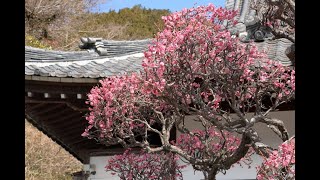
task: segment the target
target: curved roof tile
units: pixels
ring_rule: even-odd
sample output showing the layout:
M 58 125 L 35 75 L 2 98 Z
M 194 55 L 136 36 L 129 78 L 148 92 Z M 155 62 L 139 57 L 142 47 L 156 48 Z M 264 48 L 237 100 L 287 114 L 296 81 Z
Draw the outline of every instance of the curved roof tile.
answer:
M 25 62 L 25 75 L 51 76 L 55 77 L 92 78 L 101 78 L 105 77 L 120 74 L 126 72 L 140 71 L 143 55 L 142 50 L 135 53 L 123 54 L 115 56 L 100 56 L 95 52 L 66 52 L 46 50 L 28 47 L 26 47 Z M 60 59 L 56 58 L 60 56 Z
M 122 41 L 104 40 L 100 38 L 81 38 L 82 44 L 82 49 L 88 49 L 85 51 L 60 51 L 39 49 L 27 46 L 25 48 L 25 75 L 51 76 L 55 77 L 92 78 L 101 78 L 113 75 L 140 70 L 143 57 L 143 51 L 146 50 L 148 45 L 151 41 L 151 39 L 128 41 Z M 101 48 L 105 50 L 106 54 L 102 54 L 98 51 L 102 49 Z
M 231 31 L 235 31 L 239 33 L 244 33 L 250 31 L 254 31 L 254 30 L 257 26 L 258 20 L 255 15 L 254 13 L 256 13 L 251 9 L 250 8 L 250 1 L 252 0 L 226 0 L 225 3 L 225 7 L 229 10 L 238 10 L 237 18 L 239 22 L 236 26 L 235 28 L 231 28 Z M 280 61 L 283 65 L 288 66 L 292 65 L 292 63 L 289 58 L 285 55 L 285 50 L 293 44 L 292 42 L 284 38 L 280 39 L 272 40 L 273 35 L 267 33 L 263 41 L 258 42 L 254 42 L 260 50 L 265 50 L 269 58 L 275 60 Z
M 107 55 L 100 56 L 98 52 L 90 50 L 89 45 L 86 45 L 87 51 L 58 51 L 41 49 L 25 46 L 25 75 L 48 76 L 64 78 L 64 77 L 81 78 L 102 78 L 127 72 L 132 72 L 141 70 L 142 68 L 141 64 L 144 56 L 142 52 L 146 49 L 151 40 L 147 39 L 148 40 L 126 41 L 112 41 L 100 40 L 101 47 L 106 48 L 108 53 Z M 280 61 L 285 65 L 291 65 L 291 63 L 284 53 L 285 49 L 293 43 L 285 39 L 279 39 L 277 40 L 266 40 L 262 42 L 256 43 L 259 49 L 265 50 L 270 58 Z M 96 43 L 93 38 L 89 41 Z

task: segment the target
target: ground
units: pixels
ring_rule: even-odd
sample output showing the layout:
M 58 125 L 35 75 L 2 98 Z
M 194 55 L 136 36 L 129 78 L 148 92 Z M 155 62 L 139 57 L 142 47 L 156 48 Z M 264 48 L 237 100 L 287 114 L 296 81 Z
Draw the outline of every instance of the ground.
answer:
M 44 134 L 38 130 L 32 125 L 25 120 L 25 179 L 28 180 L 71 180 L 72 178 L 71 174 L 81 170 L 82 166 L 81 162 L 76 159 L 70 154 L 66 151 L 60 146 L 49 138 Z

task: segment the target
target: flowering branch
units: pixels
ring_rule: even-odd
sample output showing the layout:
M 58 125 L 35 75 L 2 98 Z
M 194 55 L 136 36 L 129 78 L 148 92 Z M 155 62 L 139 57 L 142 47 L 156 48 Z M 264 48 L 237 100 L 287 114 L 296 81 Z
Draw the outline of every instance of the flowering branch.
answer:
M 285 141 L 289 137 L 282 121 L 268 116 L 270 112 L 276 110 L 280 104 L 288 102 L 295 96 L 295 71 L 267 58 L 265 52 L 260 52 L 253 43 L 243 44 L 237 37 L 233 37 L 226 27 L 224 21 L 230 27 L 238 23 L 234 19 L 236 12 L 210 5 L 187 9 L 163 17 L 165 29 L 157 34 L 154 40 L 144 53 L 145 57 L 142 64 L 143 72 L 111 77 L 101 81 L 99 86 L 94 87 L 88 96 L 88 104 L 90 104 L 90 112 L 86 118 L 89 124 L 82 136 L 94 138 L 107 145 L 119 143 L 125 147 L 139 147 L 150 153 L 164 151 L 173 153 L 189 163 L 197 170 L 203 171 L 208 180 L 214 179 L 217 172 L 224 172 L 230 168 L 236 163 L 247 161 L 253 151 L 268 158 L 271 148 L 261 142 L 259 135 L 252 127 L 258 122 L 264 123 L 277 133 L 280 138 Z M 171 134 L 174 126 L 182 134 L 178 139 L 171 141 Z M 196 130 L 186 125 L 191 123 L 198 123 L 203 125 L 202 129 Z M 160 144 L 151 144 L 151 137 L 160 139 Z M 192 114 L 194 118 L 185 118 Z M 250 111 L 255 113 L 249 117 Z

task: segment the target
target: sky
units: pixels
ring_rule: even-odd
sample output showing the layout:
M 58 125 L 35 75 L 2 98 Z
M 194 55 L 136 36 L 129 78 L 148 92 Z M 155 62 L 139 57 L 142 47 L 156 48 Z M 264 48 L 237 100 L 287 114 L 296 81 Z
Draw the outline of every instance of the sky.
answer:
M 106 2 L 105 3 L 100 5 L 94 12 L 107 12 L 111 9 L 117 11 L 120 9 L 125 8 L 130 8 L 134 6 L 135 5 L 141 4 L 143 8 L 144 7 L 154 9 L 168 9 L 172 12 L 179 11 L 183 9 L 184 8 L 189 8 L 194 7 L 194 4 L 197 3 L 196 6 L 202 5 L 206 5 L 210 3 L 212 3 L 217 6 L 222 6 L 223 8 L 225 4 L 225 0 L 106 0 Z

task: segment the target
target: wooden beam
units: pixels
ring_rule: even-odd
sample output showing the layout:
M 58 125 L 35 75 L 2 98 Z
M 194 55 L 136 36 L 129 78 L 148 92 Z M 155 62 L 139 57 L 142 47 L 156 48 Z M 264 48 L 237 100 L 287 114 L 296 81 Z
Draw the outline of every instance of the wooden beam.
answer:
M 42 117 L 46 122 L 54 122 L 60 119 L 58 118 L 61 117 L 59 118 L 63 117 L 68 114 L 73 113 L 75 112 L 71 109 L 67 107 L 66 107 L 60 111 L 58 111 L 54 113 L 49 114 Z
M 85 94 L 89 93 L 93 85 L 88 85 L 84 86 L 84 85 L 81 86 L 76 84 L 72 86 L 67 86 L 62 83 L 52 84 L 40 84 L 42 83 L 37 84 L 27 81 L 25 83 L 25 90 L 26 92 L 43 93 L 47 93 L 58 94 L 62 93 L 67 94 Z
M 92 139 L 87 139 L 86 141 L 78 142 L 71 145 L 69 145 L 76 149 L 86 149 L 88 150 L 97 149 L 95 150 L 100 149 L 101 151 L 105 151 L 110 150 L 107 148 L 113 148 L 113 146 L 109 146 L 109 147 L 105 145 L 98 143 L 96 140 Z
M 61 146 L 66 150 L 80 161 L 83 162 L 83 156 L 82 156 L 78 153 L 78 149 L 72 148 L 66 144 L 60 139 L 54 135 L 51 131 L 47 131 L 47 130 L 42 128 L 39 124 L 38 124 L 34 122 L 38 122 L 38 120 L 35 120 L 34 117 L 27 115 L 26 114 L 26 119 L 28 119 L 35 127 L 46 135 L 54 141 Z
M 67 144 L 71 144 L 70 145 L 77 142 L 81 142 L 91 140 L 85 137 L 82 137 L 81 134 L 76 135 L 78 136 L 71 136 L 73 137 L 69 136 L 65 136 L 63 137 L 68 137 L 63 139 L 67 142 L 70 142 Z
M 71 146 L 77 143 L 78 142 L 84 142 L 89 140 L 90 139 L 81 136 L 81 132 L 79 135 L 78 133 L 76 137 L 73 133 L 73 135 L 71 139 L 70 136 L 67 140 L 66 136 L 67 137 L 69 136 L 63 135 L 63 136 L 59 134 L 60 137 L 64 139 L 64 143 L 65 142 L 69 145 Z
M 106 148 L 108 147 L 106 146 L 105 145 L 106 149 L 102 149 L 90 150 L 90 151 L 89 155 L 92 156 L 103 156 L 110 155 L 108 156 L 112 155 L 123 154 L 123 153 L 125 150 L 125 148 L 117 147 Z M 141 150 L 141 148 L 131 148 L 131 151 L 133 151 L 137 152 Z
M 69 102 L 65 103 L 71 108 L 76 111 L 83 112 L 89 111 L 90 110 L 86 107 L 79 107 L 74 104 L 74 103 Z
M 82 137 L 81 135 L 84 131 L 86 126 L 84 125 L 86 124 L 80 124 L 80 127 L 79 125 L 75 126 L 74 123 L 70 126 L 62 126 L 58 127 L 58 126 L 54 127 L 52 126 L 47 128 L 49 128 L 58 135 L 69 141 L 73 139 L 83 138 Z M 69 128 L 66 128 L 67 127 Z
M 78 118 L 79 116 L 79 114 L 77 113 L 70 113 L 62 117 L 56 119 L 58 120 L 54 121 L 50 121 L 53 123 L 49 123 L 48 121 L 47 125 L 50 126 L 55 126 L 57 124 L 61 124 L 62 121 L 67 120 L 69 122 L 68 118 L 69 119 L 71 119 Z
M 58 135 L 64 136 L 67 141 L 71 141 L 76 140 L 80 138 L 80 139 L 84 138 L 80 135 L 85 131 L 85 126 L 79 126 L 75 127 L 66 129 L 66 131 L 60 131 L 56 132 L 61 134 Z
M 48 106 L 42 109 L 35 112 L 35 111 L 31 113 L 30 111 L 30 113 L 34 116 L 41 116 L 41 115 L 55 111 L 56 109 L 63 108 L 64 105 L 65 107 L 65 104 L 57 103 L 58 104 Z
M 82 143 L 86 141 L 91 140 L 84 137 L 81 138 L 83 139 L 80 139 L 71 143 L 69 143 L 69 146 L 74 146 L 80 143 Z M 66 141 L 67 141 L 67 140 L 66 139 Z
M 100 148 L 105 148 L 103 147 L 107 148 L 108 147 L 102 144 L 99 144 L 98 142 L 93 139 L 88 139 L 88 141 L 85 141 L 81 143 L 74 144 L 73 147 L 76 149 L 85 149 Z
M 81 84 L 86 83 L 86 84 L 90 83 L 94 85 L 98 83 L 99 83 L 100 77 L 99 79 L 89 78 L 63 78 L 57 77 L 41 76 L 25 75 L 25 80 L 39 81 L 44 82 L 42 81 L 53 83 L 74 83 Z
M 63 138 L 65 142 L 68 142 L 68 144 L 73 143 L 71 142 L 78 141 L 80 139 L 88 139 L 81 136 L 82 132 L 78 131 L 80 132 L 75 132 L 74 130 L 71 134 L 71 132 L 60 134 L 62 133 L 56 132 L 55 132 L 59 137 Z
M 25 102 L 28 103 L 38 103 L 53 104 L 61 104 L 66 103 L 66 101 L 51 99 L 53 100 L 41 99 L 37 99 L 25 98 Z
M 32 103 L 25 101 L 26 107 L 26 111 L 31 112 L 36 109 L 40 108 L 46 105 L 45 103 L 41 103 L 37 102 L 38 103 Z M 35 105 L 30 105 L 32 104 L 37 104 Z
M 88 107 L 85 106 L 87 105 L 83 102 L 69 101 L 58 99 L 52 99 L 48 100 L 38 99 L 25 98 L 25 102 L 28 103 L 45 103 L 50 104 L 61 103 L 65 104 L 71 108 L 76 111 L 82 112 L 86 112 L 89 111 Z
M 76 123 L 76 121 L 71 121 L 67 123 L 69 124 L 64 123 L 60 125 L 62 126 L 58 126 L 52 127 L 51 125 L 51 129 L 57 133 L 63 136 L 69 136 L 69 135 L 77 133 L 78 133 L 80 137 L 81 135 L 85 129 L 86 125 L 85 123 Z

